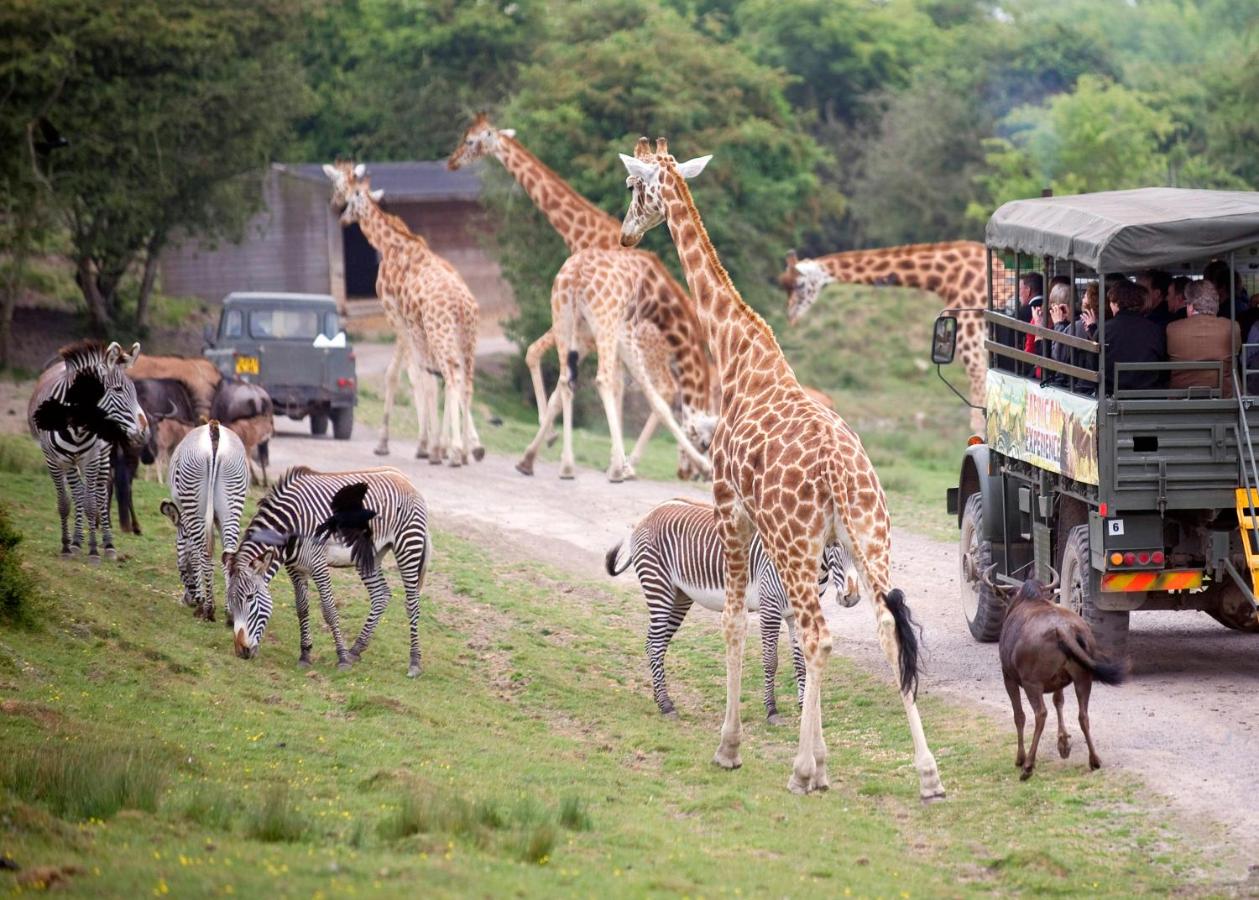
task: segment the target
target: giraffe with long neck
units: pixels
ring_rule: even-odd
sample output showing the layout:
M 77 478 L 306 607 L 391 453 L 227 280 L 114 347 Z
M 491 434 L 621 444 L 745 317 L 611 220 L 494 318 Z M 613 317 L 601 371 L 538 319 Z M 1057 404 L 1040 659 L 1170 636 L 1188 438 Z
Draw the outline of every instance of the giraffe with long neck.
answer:
M 382 255 L 376 286 L 387 314 L 407 343 L 397 346 L 386 377 L 385 419 L 380 443 L 387 450 L 388 421 L 401 357 L 405 357 L 416 398 L 417 414 L 423 408 L 422 433 L 427 436 L 426 450 L 430 463 L 439 464 L 444 456 L 452 467 L 466 464 L 469 454 L 478 461 L 485 456 L 473 421 L 472 402 L 479 309 L 469 288 L 454 266 L 433 251 L 423 237 L 410 231 L 401 219 L 384 211 L 379 204 L 383 193 L 371 190 L 370 180 L 363 168 L 344 163 L 323 169 L 334 184 L 334 204 L 343 207 L 342 224 L 357 222 L 367 240 Z M 437 390 L 433 373 L 440 374 L 445 384 L 445 400 L 440 430 L 437 425 Z
M 795 618 L 807 669 L 798 751 L 787 787 L 794 792 L 805 793 L 829 788 L 821 721 L 820 680 L 833 644 L 816 591 L 816 574 L 824 545 L 838 540 L 848 551 L 863 589 L 874 607 L 880 644 L 898 680 L 914 744 L 914 758 L 924 802 L 945 794 L 914 703 L 918 676 L 918 640 L 905 598 L 890 582 L 890 521 L 879 479 L 855 432 L 839 417 L 810 398 L 797 381 L 769 326 L 744 302 L 717 256 L 685 180 L 700 173 L 710 157 L 678 164 L 661 138 L 653 155 L 645 139 L 640 139 L 635 157 L 622 155 L 632 193 L 622 232 L 622 243 L 633 247 L 649 229 L 665 221 L 679 253 L 690 292 L 714 357 L 722 392 L 721 415 L 712 446 L 715 509 L 726 561 L 725 599 L 722 622 L 726 648 L 727 687 L 726 712 L 714 761 L 727 769 L 741 766 L 740 693 L 751 541 L 758 533 L 784 584 Z
M 571 254 L 589 250 L 620 251 L 620 222 L 584 197 L 516 139 L 513 129 L 497 129 L 483 112 L 476 117 L 447 161 L 453 170 L 491 155 L 514 177 L 562 239 Z M 656 255 L 641 251 L 637 265 L 642 266 L 641 289 L 634 312 L 636 320 L 650 322 L 671 351 L 677 368 L 676 391 L 682 402 L 682 423 L 692 444 L 706 443 L 707 418 L 716 414 L 711 366 L 700 336 L 699 326 L 684 290 Z M 526 350 L 526 362 L 530 370 L 541 423 L 546 417 L 548 403 L 541 371 L 541 358 L 557 343 L 553 327 Z M 627 462 L 633 467 L 662 417 L 653 409 Z M 580 334 L 575 349 L 583 356 L 594 348 L 594 340 Z M 684 449 L 679 452 L 680 474 L 693 474 L 695 469 Z M 675 386 L 659 378 L 653 383 L 659 395 L 672 397 Z M 656 348 L 640 348 L 642 352 L 653 356 Z
M 982 312 L 987 306 L 987 254 L 984 244 L 971 241 L 953 241 L 840 252 L 801 261 L 794 252 L 788 254 L 780 283 L 787 292 L 788 323 L 795 325 L 817 300 L 823 288 L 832 283 L 887 285 L 914 288 L 935 293 L 958 320 L 957 349 L 969 380 L 971 403 L 977 408 L 984 404 L 987 366 Z M 1001 260 L 993 258 L 993 282 L 998 304 L 1003 308 L 1012 295 Z M 972 408 L 972 427 L 983 430 L 983 410 Z

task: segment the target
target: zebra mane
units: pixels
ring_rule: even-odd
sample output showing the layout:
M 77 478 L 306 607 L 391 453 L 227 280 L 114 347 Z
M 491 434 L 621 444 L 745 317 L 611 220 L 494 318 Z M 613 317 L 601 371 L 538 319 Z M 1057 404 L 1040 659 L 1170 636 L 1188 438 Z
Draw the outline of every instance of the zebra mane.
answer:
M 58 355 L 70 370 L 103 365 L 105 360 L 106 346 L 101 342 L 94 339 L 84 339 L 59 348 Z
M 269 510 L 274 504 L 276 499 L 284 493 L 294 481 L 311 474 L 314 470 L 305 465 L 295 465 L 286 470 L 273 484 L 269 492 L 260 501 L 255 516 Z

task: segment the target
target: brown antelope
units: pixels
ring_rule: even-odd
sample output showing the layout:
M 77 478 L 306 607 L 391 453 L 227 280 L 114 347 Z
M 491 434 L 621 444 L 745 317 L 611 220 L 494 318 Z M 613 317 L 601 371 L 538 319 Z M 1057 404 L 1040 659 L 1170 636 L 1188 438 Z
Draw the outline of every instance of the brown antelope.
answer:
M 984 573 L 984 580 L 1006 600 L 1006 611 L 999 640 L 999 653 L 1005 686 L 1011 700 L 1018 739 L 1016 765 L 1022 769 L 1021 781 L 1030 778 L 1034 768 L 1037 749 L 1047 716 L 1043 695 L 1052 692 L 1058 725 L 1058 752 L 1063 759 L 1070 757 L 1070 741 L 1063 721 L 1064 687 L 1073 683 L 1079 707 L 1079 722 L 1088 747 L 1090 769 L 1101 767 L 1089 730 L 1088 703 L 1093 680 L 1112 686 L 1121 683 L 1127 672 L 1127 662 L 1110 662 L 1099 657 L 1095 640 L 1090 628 L 1078 614 L 1054 601 L 1058 582 L 1057 576 L 1049 586 L 1036 579 L 1028 580 L 1016 588 L 994 583 L 991 577 L 994 566 Z M 1025 716 L 1019 694 L 1020 687 L 1026 693 L 1035 715 L 1035 726 L 1029 753 L 1024 748 Z

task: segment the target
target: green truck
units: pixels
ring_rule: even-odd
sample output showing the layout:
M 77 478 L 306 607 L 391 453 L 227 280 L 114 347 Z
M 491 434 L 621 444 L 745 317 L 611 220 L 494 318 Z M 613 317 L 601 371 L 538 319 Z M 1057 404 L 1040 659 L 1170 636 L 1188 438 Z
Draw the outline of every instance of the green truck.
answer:
M 334 299 L 328 295 L 266 292 L 251 293 L 233 292 L 225 298 L 217 330 L 207 333 L 205 354 L 226 378 L 235 378 L 263 386 L 271 397 L 275 412 L 297 420 L 309 416 L 312 435 L 325 434 L 331 421 L 334 438 L 347 441 L 352 434 L 357 393 L 355 355 L 348 341 Z
M 1106 653 L 1124 654 L 1131 612 L 1143 610 L 1202 610 L 1229 628 L 1259 632 L 1255 598 L 1259 590 L 1259 476 L 1251 433 L 1259 423 L 1259 345 L 1244 344 L 1251 321 L 1242 294 L 1259 280 L 1259 193 L 1163 189 L 1143 189 L 1014 201 L 999 208 L 986 226 L 989 280 L 987 309 L 949 311 L 936 320 L 931 357 L 938 366 L 952 362 L 960 328 L 984 342 L 988 365 L 984 402 L 985 434 L 973 436 L 963 454 L 957 487 L 948 490 L 947 510 L 957 516 L 962 607 L 970 632 L 980 642 L 998 638 L 1005 609 L 997 585 L 1061 577 L 1060 598 L 1089 622 Z M 1232 361 L 1124 362 L 1115 348 L 1124 317 L 1112 317 L 1105 298 L 1112 280 L 1154 270 L 1197 279 L 1213 261 L 1230 269 L 1221 315 L 1242 319 L 1242 350 Z M 1072 321 L 1079 315 L 1080 296 L 1090 282 L 1097 284 L 1099 313 L 1093 340 L 1025 322 L 995 299 L 1010 294 L 1009 285 L 993 285 L 993 268 L 1013 273 L 1040 272 L 1047 290 L 1054 275 L 1071 287 Z M 1177 372 L 1207 370 L 1211 386 L 1126 388 L 1143 374 L 1171 386 Z M 1026 351 L 1025 335 L 1040 343 L 1039 353 Z M 1233 391 L 1223 371 L 1231 367 Z

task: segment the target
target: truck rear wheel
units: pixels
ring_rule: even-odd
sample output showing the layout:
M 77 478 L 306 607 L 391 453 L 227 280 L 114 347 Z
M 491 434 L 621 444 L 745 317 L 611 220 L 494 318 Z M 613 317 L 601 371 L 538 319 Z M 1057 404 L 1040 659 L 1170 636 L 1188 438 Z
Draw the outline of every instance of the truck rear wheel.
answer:
M 320 436 L 325 434 L 327 430 L 329 419 L 327 412 L 311 412 L 309 417 L 310 431 L 313 436 Z
M 959 580 L 963 613 L 973 638 L 981 642 L 994 642 L 999 638 L 1004 614 L 1004 605 L 992 587 L 984 583 L 983 575 L 992 564 L 992 544 L 983 538 L 983 505 L 981 493 L 975 491 L 968 499 L 962 515 L 959 552 Z
M 334 438 L 338 440 L 348 440 L 352 436 L 354 417 L 354 407 L 338 407 L 331 411 Z
M 1090 627 L 1103 656 L 1116 662 L 1125 656 L 1129 627 L 1129 612 L 1098 609 L 1097 601 L 1100 590 L 1100 575 L 1091 565 L 1088 524 L 1082 524 L 1071 529 L 1063 553 L 1060 573 L 1061 579 L 1061 602 L 1081 616 Z
M 1231 629 L 1248 633 L 1259 633 L 1259 626 L 1249 602 L 1235 583 L 1229 582 L 1220 595 L 1217 603 L 1204 611 L 1219 623 Z

